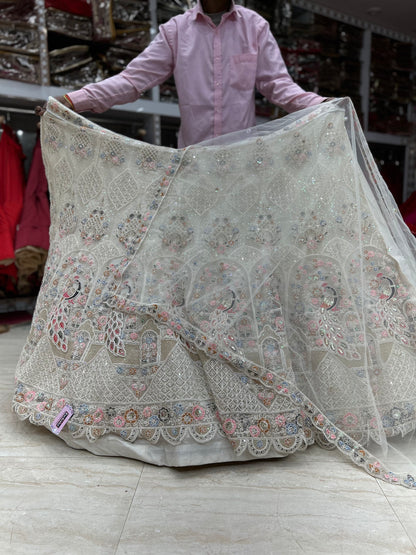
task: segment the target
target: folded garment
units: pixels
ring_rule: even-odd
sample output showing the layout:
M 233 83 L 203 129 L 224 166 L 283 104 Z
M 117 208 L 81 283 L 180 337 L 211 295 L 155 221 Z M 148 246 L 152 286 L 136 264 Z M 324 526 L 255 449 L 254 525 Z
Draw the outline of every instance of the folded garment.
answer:
M 0 20 L 10 24 L 11 23 L 15 23 L 19 24 L 26 23 L 35 28 L 37 27 L 37 18 L 35 8 L 35 0 L 10 0 L 8 1 L 0 1 Z
M 36 84 L 40 84 L 40 76 L 39 57 L 5 50 L 0 50 L 0 79 L 8 79 L 21 81 Z
M 160 97 L 161 101 L 165 101 L 176 102 L 178 101 L 178 96 L 175 81 L 173 77 L 170 78 L 160 86 Z
M 91 18 L 86 17 L 73 14 L 70 14 L 54 8 L 48 8 L 46 11 L 46 22 L 48 30 L 79 39 L 89 40 L 89 41 L 93 39 L 93 27 Z
M 72 88 L 81 87 L 87 84 L 100 81 L 109 76 L 106 70 L 99 61 L 91 59 L 87 63 L 81 64 L 74 68 L 51 75 L 51 81 L 54 85 L 65 88 Z
M 150 25 L 145 24 L 140 26 L 133 26 L 117 23 L 116 32 L 116 36 L 112 43 L 116 47 L 134 52 L 136 55 L 146 48 L 150 41 Z
M 183 13 L 192 6 L 192 0 L 162 0 L 157 2 L 157 10 L 158 22 L 161 23 L 165 22 L 176 15 Z
M 93 35 L 95 41 L 103 41 L 107 42 L 115 38 L 115 28 L 112 15 L 112 0 L 91 0 L 92 2 Z
M 124 69 L 129 62 L 137 55 L 137 52 L 120 48 L 111 47 L 106 51 L 105 58 L 105 62 L 111 73 L 117 73 Z
M 66 0 L 47 0 L 46 4 L 47 24 L 48 29 L 66 35 L 89 40 L 108 41 L 114 38 L 115 32 L 112 15 L 111 6 L 111 0 L 76 0 L 75 2 Z
M 0 43 L 2 49 L 9 49 L 23 53 L 32 54 L 38 54 L 40 46 L 38 30 L 28 25 L 27 26 L 20 24 L 14 24 L 10 22 L 3 22 L 0 18 Z
M 16 251 L 15 256 L 16 258 L 15 263 L 18 271 L 17 288 L 19 295 L 24 295 L 37 294 L 44 272 L 44 268 L 47 256 L 47 251 L 37 247 L 26 246 Z
M 93 59 L 90 53 L 90 47 L 87 45 L 75 45 L 67 47 L 53 50 L 49 52 L 49 62 L 51 75 L 62 73 L 78 68 L 91 62 Z
M 113 1 L 112 12 L 113 19 L 116 24 L 120 22 L 136 23 L 150 21 L 149 1 L 144 1 L 138 2 L 135 0 L 118 0 L 114 3 Z

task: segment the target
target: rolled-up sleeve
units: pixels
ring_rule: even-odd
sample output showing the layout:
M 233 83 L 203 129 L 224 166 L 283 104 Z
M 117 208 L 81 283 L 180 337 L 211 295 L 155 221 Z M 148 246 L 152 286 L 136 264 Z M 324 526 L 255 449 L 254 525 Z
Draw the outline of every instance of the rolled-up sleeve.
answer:
M 128 103 L 136 100 L 147 90 L 162 83 L 172 75 L 174 67 L 172 41 L 168 38 L 170 29 L 165 24 L 160 27 L 158 34 L 145 50 L 130 62 L 123 71 L 114 76 L 97 83 L 90 84 L 77 91 L 68 94 L 77 112 L 90 111 L 99 113 L 105 111 L 115 105 Z
M 268 23 L 264 23 L 259 31 L 258 56 L 258 64 L 256 78 L 256 87 L 260 93 L 264 95 L 270 102 L 281 107 L 290 113 L 322 102 L 326 98 L 312 92 L 307 92 L 294 82 L 289 74 L 277 43 L 270 31 Z

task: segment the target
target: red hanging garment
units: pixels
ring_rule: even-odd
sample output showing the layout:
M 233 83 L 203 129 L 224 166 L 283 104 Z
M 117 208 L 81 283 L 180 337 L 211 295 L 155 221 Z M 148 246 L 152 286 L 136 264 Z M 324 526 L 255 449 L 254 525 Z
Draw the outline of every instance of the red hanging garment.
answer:
M 416 192 L 413 192 L 407 200 L 399 206 L 400 211 L 405 222 L 413 234 L 416 235 Z
M 17 275 L 17 271 L 13 263 L 15 258 L 14 245 L 16 234 L 16 229 L 22 209 L 25 184 L 24 170 L 23 165 L 24 155 L 21 146 L 15 139 L 12 129 L 6 125 L 2 125 L 2 132 L 0 140 L 0 274 L 15 278 Z
M 22 294 L 31 292 L 39 286 L 49 246 L 50 211 L 48 195 L 48 186 L 43 163 L 39 135 L 33 151 L 32 160 L 24 196 L 23 208 L 16 236 L 15 248 L 16 264 L 18 271 L 18 292 Z
M 16 236 L 16 250 L 29 246 L 41 248 L 48 251 L 49 244 L 50 211 L 48 197 L 48 186 L 43 163 L 39 136 L 34 148 L 31 165 L 24 197 L 23 207 L 18 230 Z

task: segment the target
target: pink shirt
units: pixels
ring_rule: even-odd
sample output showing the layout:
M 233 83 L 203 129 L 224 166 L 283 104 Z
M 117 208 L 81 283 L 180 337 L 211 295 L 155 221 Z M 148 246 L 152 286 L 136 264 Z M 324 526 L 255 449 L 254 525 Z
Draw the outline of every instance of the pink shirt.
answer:
M 271 102 L 291 112 L 322 102 L 324 98 L 312 92 L 306 92 L 294 82 L 289 75 L 277 44 L 265 19 L 253 11 L 232 3 L 230 11 L 224 14 L 219 25 L 215 26 L 209 17 L 203 13 L 200 0 L 195 7 L 160 26 L 159 33 L 144 51 L 128 64 L 121 73 L 98 83 L 88 85 L 69 95 L 77 111 L 103 112 L 114 105 L 135 101 L 145 91 L 163 82 L 173 74 L 178 92 L 181 124 L 177 146 L 182 147 L 230 132 L 247 128 L 255 125 L 255 87 Z

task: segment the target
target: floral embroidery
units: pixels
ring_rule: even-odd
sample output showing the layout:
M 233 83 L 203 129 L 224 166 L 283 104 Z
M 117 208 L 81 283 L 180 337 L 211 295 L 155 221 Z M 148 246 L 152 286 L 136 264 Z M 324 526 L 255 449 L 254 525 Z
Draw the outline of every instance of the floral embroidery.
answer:
M 234 433 L 237 427 L 236 421 L 230 418 L 229 418 L 224 421 L 223 426 L 225 433 L 230 435 Z
M 261 432 L 260 428 L 256 425 L 253 425 L 249 427 L 249 431 L 251 436 L 254 437 L 258 437 L 261 433 Z
M 90 158 L 94 153 L 92 141 L 87 129 L 82 127 L 79 132 L 75 134 L 70 145 L 70 149 L 74 154 L 82 159 L 86 158 Z
M 80 234 L 83 241 L 85 245 L 90 245 L 95 241 L 99 241 L 105 235 L 108 228 L 109 224 L 105 217 L 105 213 L 103 209 L 93 209 L 89 215 L 80 222 Z
M 174 253 L 182 251 L 192 240 L 194 230 L 188 221 L 186 215 L 182 214 L 173 214 L 165 225 L 159 226 L 162 233 L 162 246 L 167 248 Z
M 125 418 L 124 418 L 121 416 L 116 416 L 114 419 L 113 423 L 116 428 L 120 428 L 124 426 L 126 422 Z

